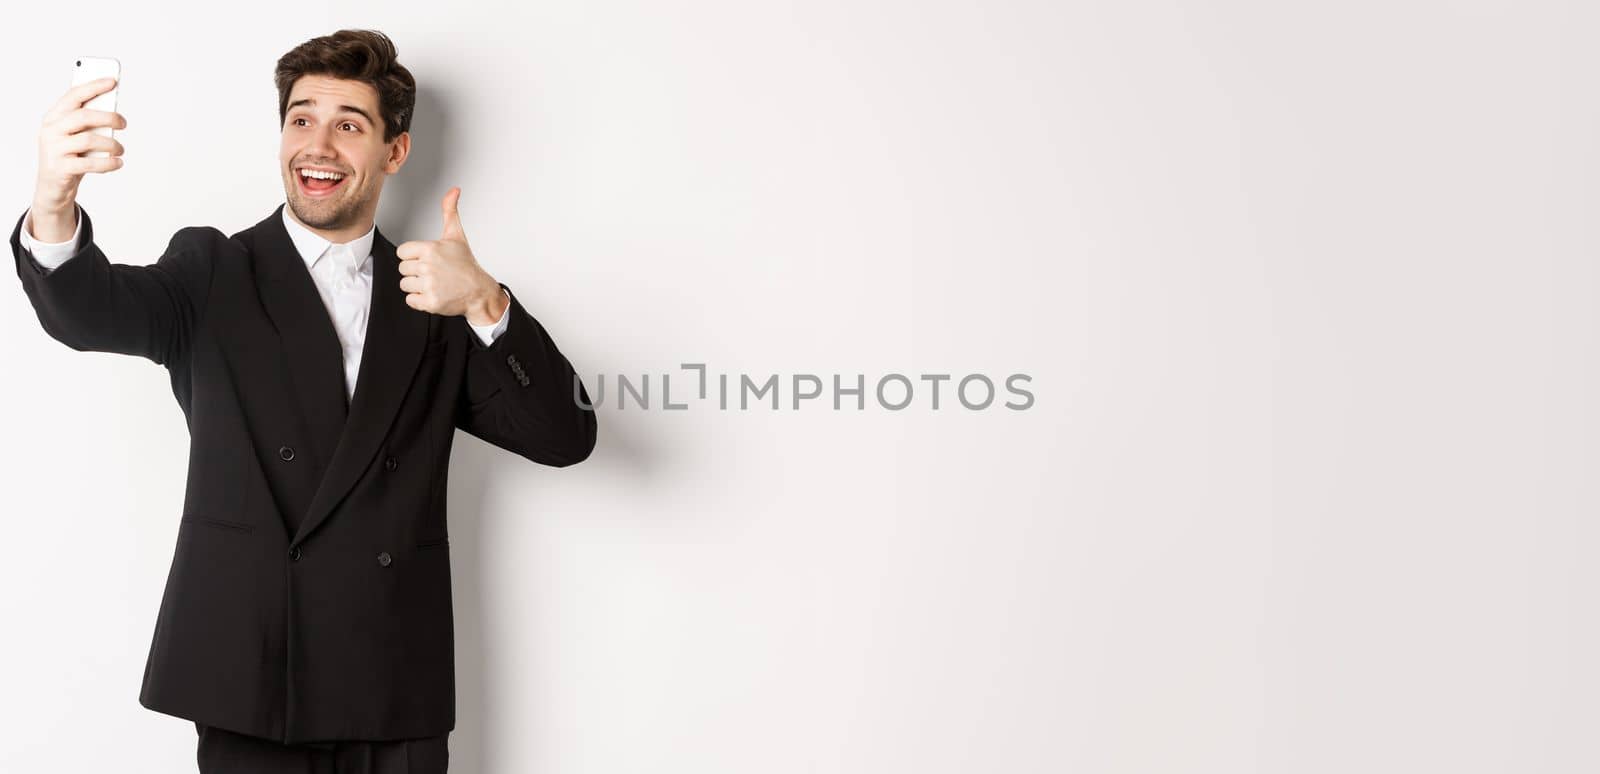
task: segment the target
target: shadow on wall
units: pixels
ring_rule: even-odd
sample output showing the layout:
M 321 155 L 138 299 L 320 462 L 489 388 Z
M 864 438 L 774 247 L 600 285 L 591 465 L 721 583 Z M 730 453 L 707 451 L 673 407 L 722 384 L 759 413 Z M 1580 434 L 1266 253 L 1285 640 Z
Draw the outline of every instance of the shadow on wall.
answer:
M 442 228 L 440 202 L 450 185 L 441 183 L 446 168 L 444 154 L 453 144 L 450 125 L 451 108 L 444 96 L 419 84 L 411 127 L 412 142 L 409 155 L 401 171 L 387 180 L 382 191 L 377 219 L 379 227 L 395 245 L 408 240 L 437 238 Z M 463 222 L 470 232 L 470 219 L 463 217 Z M 468 200 L 467 192 L 463 190 L 462 199 Z
M 455 637 L 456 727 L 449 737 L 450 769 L 468 774 L 478 774 L 490 770 L 484 760 L 486 729 L 491 697 L 487 695 L 485 664 L 488 655 L 483 634 L 483 608 L 484 592 L 480 556 L 482 513 L 491 477 L 488 473 L 499 450 L 458 433 L 452 445 L 447 503 L 448 525 L 452 548 L 451 565 L 454 633 Z

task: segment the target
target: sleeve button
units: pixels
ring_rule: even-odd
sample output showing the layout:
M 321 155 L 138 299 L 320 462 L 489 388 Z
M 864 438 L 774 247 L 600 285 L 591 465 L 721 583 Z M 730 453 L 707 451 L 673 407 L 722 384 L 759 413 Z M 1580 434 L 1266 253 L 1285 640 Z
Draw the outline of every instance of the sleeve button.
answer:
M 281 447 L 278 451 L 280 458 L 285 461 L 291 461 L 294 457 L 294 450 L 286 445 Z
M 392 558 L 390 554 L 386 552 L 380 552 L 377 557 L 379 565 L 386 567 L 390 565 L 392 561 Z

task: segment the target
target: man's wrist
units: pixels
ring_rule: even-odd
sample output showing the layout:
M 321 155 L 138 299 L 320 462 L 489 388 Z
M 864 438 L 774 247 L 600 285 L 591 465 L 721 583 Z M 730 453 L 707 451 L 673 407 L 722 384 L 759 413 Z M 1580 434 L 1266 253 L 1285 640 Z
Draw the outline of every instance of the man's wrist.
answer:
M 496 281 L 492 287 L 486 290 L 482 297 L 468 306 L 466 316 L 469 323 L 479 326 L 487 326 L 495 324 L 504 314 L 510 303 L 509 297 Z
M 30 207 L 28 213 L 28 237 L 42 243 L 60 243 L 70 240 L 77 228 L 77 214 L 75 202 L 69 200 L 64 206 L 36 201 Z
M 36 195 L 31 204 L 30 209 L 47 217 L 51 216 L 58 217 L 75 213 L 75 200 L 71 198 L 60 200 L 42 198 Z

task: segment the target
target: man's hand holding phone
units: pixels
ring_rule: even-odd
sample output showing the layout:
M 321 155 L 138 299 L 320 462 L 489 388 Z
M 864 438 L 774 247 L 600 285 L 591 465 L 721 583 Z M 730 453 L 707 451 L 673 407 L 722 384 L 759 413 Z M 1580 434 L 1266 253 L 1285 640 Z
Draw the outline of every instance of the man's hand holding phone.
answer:
M 39 136 L 39 156 L 35 195 L 30 215 L 32 237 L 42 242 L 63 242 L 71 238 L 76 225 L 75 197 L 84 173 L 108 173 L 122 167 L 124 147 L 117 139 L 93 131 L 101 128 L 124 129 L 128 123 L 120 113 L 84 107 L 89 100 L 116 87 L 115 78 L 101 78 L 73 86 L 45 114 Z M 88 158 L 85 154 L 96 151 L 108 152 L 109 156 Z

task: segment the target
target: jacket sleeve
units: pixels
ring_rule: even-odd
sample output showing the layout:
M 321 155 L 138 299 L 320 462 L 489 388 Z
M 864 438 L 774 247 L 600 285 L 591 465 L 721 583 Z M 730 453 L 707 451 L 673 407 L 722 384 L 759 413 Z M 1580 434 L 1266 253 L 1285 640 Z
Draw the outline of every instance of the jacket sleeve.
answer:
M 186 355 L 193 330 L 203 310 L 211 279 L 211 259 L 220 239 L 227 239 L 213 227 L 192 227 L 179 230 L 155 264 L 142 266 L 110 263 L 94 240 L 92 220 L 80 206 L 80 235 L 78 251 L 55 270 L 39 264 L 21 243 L 20 234 L 26 214 L 17 221 L 10 238 L 18 276 L 44 330 L 52 337 L 75 350 L 137 355 L 169 366 Z
M 44 243 L 31 238 L 29 215 L 32 209 L 24 212 L 23 225 L 19 232 L 19 238 L 24 250 L 30 254 L 36 262 L 49 270 L 54 270 L 78 252 L 79 240 L 81 229 L 81 219 L 78 215 L 78 209 L 75 204 L 75 213 L 74 232 L 68 240 L 58 243 Z
M 501 283 L 510 298 L 506 330 L 487 347 L 470 328 L 463 315 L 451 318 L 469 343 L 464 384 L 458 399 L 455 423 L 462 430 L 496 446 L 542 464 L 564 468 L 587 458 L 596 444 L 597 420 L 588 394 L 567 358 L 562 354 L 542 325 L 526 311 L 512 291 Z

